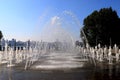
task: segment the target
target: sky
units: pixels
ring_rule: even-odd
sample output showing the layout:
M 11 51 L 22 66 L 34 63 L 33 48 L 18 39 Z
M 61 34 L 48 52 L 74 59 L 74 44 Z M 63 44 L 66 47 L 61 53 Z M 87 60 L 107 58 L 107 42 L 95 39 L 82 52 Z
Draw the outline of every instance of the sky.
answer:
M 83 26 L 83 22 L 84 18 L 85 18 L 95 10 L 100 10 L 101 8 L 105 8 L 112 7 L 112 9 L 117 11 L 118 16 L 120 17 L 120 9 L 119 4 L 120 6 L 120 1 L 118 0 L 79 0 L 0 0 L 0 30 L 2 31 L 4 38 L 10 40 L 13 38 L 14 38 L 17 40 L 26 41 L 30 39 L 31 40 L 42 40 L 41 35 L 42 33 L 42 37 L 48 37 L 49 32 L 53 32 L 51 28 L 55 28 L 50 26 L 59 26 L 57 27 L 64 26 L 68 31 L 72 30 L 74 34 L 75 34 L 78 38 L 80 34 L 79 31 Z M 44 30 L 47 29 L 46 31 Z M 66 26 L 68 27 L 65 27 Z M 44 35 L 45 34 L 47 35 Z

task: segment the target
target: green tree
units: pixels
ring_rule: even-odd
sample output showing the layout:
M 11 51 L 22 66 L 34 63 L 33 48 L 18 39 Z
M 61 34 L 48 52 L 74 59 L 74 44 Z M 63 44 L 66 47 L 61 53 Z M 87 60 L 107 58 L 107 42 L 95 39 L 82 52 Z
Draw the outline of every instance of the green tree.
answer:
M 2 31 L 0 31 L 0 41 L 3 36 Z
M 1 40 L 3 36 L 2 31 L 0 31 L 0 51 L 1 49 Z
M 110 8 L 103 8 L 98 11 L 95 11 L 91 14 L 87 16 L 84 20 L 84 25 L 81 31 L 81 37 L 84 43 L 85 41 L 86 43 L 85 37 L 86 35 L 87 42 L 88 42 L 90 46 L 94 46 L 98 44 L 99 42 L 102 45 L 111 45 L 118 44 L 119 46 L 120 42 L 120 39 L 118 35 L 120 35 L 120 20 L 115 10 L 112 10 L 111 6 Z

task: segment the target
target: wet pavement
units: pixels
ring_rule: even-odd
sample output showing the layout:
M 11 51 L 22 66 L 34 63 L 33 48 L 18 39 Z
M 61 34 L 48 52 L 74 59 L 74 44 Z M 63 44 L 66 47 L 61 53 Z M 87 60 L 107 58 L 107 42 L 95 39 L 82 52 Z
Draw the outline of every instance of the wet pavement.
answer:
M 1 65 L 0 68 L 0 80 L 120 80 L 120 66 L 114 65 L 109 65 L 111 66 L 106 65 L 94 66 L 88 65 L 89 64 L 85 65 L 85 66 L 81 68 L 73 69 L 57 70 L 33 70 L 31 69 L 25 70 L 21 67 L 15 67 L 9 68 L 5 66 L 7 65 Z

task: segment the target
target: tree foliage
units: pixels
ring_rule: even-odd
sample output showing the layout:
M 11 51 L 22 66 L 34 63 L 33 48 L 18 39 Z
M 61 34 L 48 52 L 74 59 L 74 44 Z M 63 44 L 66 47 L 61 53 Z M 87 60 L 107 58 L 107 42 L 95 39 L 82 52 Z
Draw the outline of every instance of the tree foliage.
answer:
M 0 40 L 3 36 L 2 31 L 0 31 Z
M 95 11 L 91 14 L 87 16 L 84 20 L 84 25 L 81 31 L 81 38 L 83 39 L 83 42 L 85 42 L 85 38 L 82 38 L 83 37 L 87 36 L 86 37 L 90 46 L 94 46 L 98 44 L 99 42 L 102 45 L 111 45 L 118 44 L 119 46 L 120 42 L 120 37 L 119 39 L 120 31 L 120 20 L 115 10 L 112 10 L 111 6 L 110 8 L 103 8 L 98 11 Z M 84 30 L 84 34 L 83 33 Z M 83 35 L 85 34 L 85 36 Z

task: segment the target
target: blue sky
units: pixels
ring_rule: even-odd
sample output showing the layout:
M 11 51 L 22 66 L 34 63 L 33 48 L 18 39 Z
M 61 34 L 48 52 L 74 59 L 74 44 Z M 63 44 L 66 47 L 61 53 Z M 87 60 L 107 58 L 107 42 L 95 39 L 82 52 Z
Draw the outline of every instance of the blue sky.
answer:
M 21 40 L 25 41 L 29 39 L 32 40 L 40 40 L 41 38 L 41 32 L 42 32 L 44 27 L 49 26 L 48 24 L 52 19 L 56 20 L 58 16 L 62 16 L 63 14 L 63 12 L 67 11 L 71 13 L 76 17 L 77 21 L 79 21 L 80 25 L 81 26 L 75 27 L 77 26 L 72 25 L 73 27 L 72 28 L 73 30 L 77 30 L 75 34 L 80 34 L 79 33 L 79 30 L 76 29 L 80 29 L 83 25 L 83 22 L 84 18 L 88 16 L 90 14 L 95 10 L 98 10 L 105 7 L 110 7 L 110 6 L 115 10 L 117 11 L 119 17 L 120 15 L 120 9 L 119 4 L 120 6 L 120 1 L 118 0 L 81 0 L 0 0 L 0 29 L 3 33 L 5 39 L 10 39 L 14 38 L 18 40 Z M 71 19 L 68 19 L 68 23 L 69 21 Z M 64 25 L 64 23 L 60 23 L 63 25 Z M 69 27 L 67 27 L 68 29 L 69 31 Z M 63 20 L 67 20 L 67 17 L 66 19 Z M 47 32 L 44 33 L 47 34 Z M 66 17 L 68 16 L 63 16 Z M 76 35 L 78 36 L 80 35 Z M 70 24 L 71 26 L 71 23 Z

